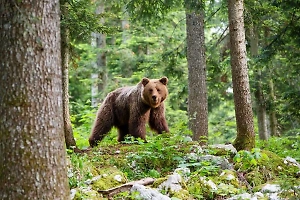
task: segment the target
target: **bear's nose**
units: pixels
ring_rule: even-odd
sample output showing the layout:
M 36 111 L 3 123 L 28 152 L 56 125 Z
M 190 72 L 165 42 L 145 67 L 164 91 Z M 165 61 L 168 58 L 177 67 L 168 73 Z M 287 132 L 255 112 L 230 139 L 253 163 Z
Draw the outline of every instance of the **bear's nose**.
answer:
M 157 98 L 155 95 L 154 96 L 153 94 L 152 98 L 155 102 Z

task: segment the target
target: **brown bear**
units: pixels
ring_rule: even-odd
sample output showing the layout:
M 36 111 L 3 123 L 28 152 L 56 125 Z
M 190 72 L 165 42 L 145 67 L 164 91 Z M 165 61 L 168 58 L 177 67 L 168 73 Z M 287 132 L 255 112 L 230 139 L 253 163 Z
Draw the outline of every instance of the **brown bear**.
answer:
M 111 129 L 114 125 L 118 130 L 118 142 L 124 141 L 126 135 L 131 135 L 136 138 L 140 138 L 146 141 L 146 123 L 148 122 L 151 129 L 155 131 L 159 134 L 163 132 L 170 132 L 165 117 L 165 112 L 164 101 L 168 95 L 167 85 L 168 81 L 167 77 L 163 77 L 159 79 L 152 79 L 144 78 L 135 86 L 118 88 L 108 94 L 98 110 L 89 140 L 90 146 L 93 147 L 97 145 Z

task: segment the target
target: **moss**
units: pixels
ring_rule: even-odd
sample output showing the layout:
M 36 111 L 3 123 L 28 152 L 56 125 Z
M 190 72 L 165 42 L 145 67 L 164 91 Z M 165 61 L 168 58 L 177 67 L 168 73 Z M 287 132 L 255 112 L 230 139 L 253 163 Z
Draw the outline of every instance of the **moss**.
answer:
M 235 171 L 227 170 L 223 170 L 223 172 L 221 173 L 219 177 L 217 177 L 218 179 L 217 183 L 224 183 L 233 185 L 235 187 L 239 187 L 239 181 L 238 179 Z
M 162 177 L 164 178 L 160 178 L 156 179 L 152 185 L 152 187 L 156 188 L 168 179 L 168 177 Z
M 122 184 L 126 183 L 126 179 L 127 180 L 124 174 L 116 168 L 114 167 L 105 167 L 98 170 L 98 172 L 99 176 L 97 180 L 93 181 L 92 186 L 93 189 L 96 190 L 106 190 L 117 186 Z M 120 179 L 121 180 L 117 180 L 116 177 L 119 177 Z
M 188 190 L 183 189 L 179 191 L 178 191 L 171 195 L 172 198 L 184 199 L 186 200 L 193 199 L 189 193 Z
M 208 177 L 203 177 L 199 175 L 195 175 L 194 177 L 193 175 L 187 183 L 188 192 L 194 196 L 203 197 L 205 197 L 205 199 L 211 199 L 207 197 L 209 197 L 213 194 L 215 189 L 213 185 L 214 184 Z M 212 182 L 213 184 L 211 184 Z
M 255 139 L 254 134 L 249 132 L 244 132 L 246 133 L 238 133 L 236 138 L 233 143 L 233 145 L 236 149 L 238 151 L 242 150 L 246 150 L 251 151 L 251 149 L 255 148 Z
M 101 199 L 101 196 L 97 191 L 93 190 L 89 190 L 87 191 L 77 191 L 73 200 L 80 200 L 84 199 L 89 200 L 97 200 Z
M 263 174 L 259 173 L 258 170 L 254 170 L 249 173 L 247 173 L 246 178 L 249 184 L 253 187 L 260 185 L 266 182 L 265 178 L 264 178 Z
M 245 176 L 248 182 L 254 187 L 263 184 L 281 179 L 281 176 L 294 176 L 295 174 L 298 170 L 298 168 L 294 166 L 288 166 L 284 163 L 283 158 L 280 157 L 274 153 L 269 151 L 262 150 L 261 152 L 262 158 L 257 160 L 257 164 L 256 166 L 252 166 L 248 169 L 246 174 Z

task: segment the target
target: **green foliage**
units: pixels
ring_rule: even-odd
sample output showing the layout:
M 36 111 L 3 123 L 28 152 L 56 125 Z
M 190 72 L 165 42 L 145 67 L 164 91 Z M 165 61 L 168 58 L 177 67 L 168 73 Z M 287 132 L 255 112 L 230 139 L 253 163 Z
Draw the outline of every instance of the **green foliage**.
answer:
M 294 136 L 280 137 L 272 137 L 267 140 L 268 141 L 257 140 L 256 142 L 256 146 L 259 148 L 271 151 L 284 158 L 288 156 L 293 158 L 300 162 L 300 145 L 299 143 L 300 139 L 300 135 L 298 134 Z
M 150 24 L 160 22 L 168 12 L 172 9 L 180 7 L 179 5 L 183 5 L 181 0 L 175 0 L 177 1 L 171 0 L 167 0 L 163 1 L 157 0 L 122 0 L 126 3 L 126 8 L 130 15 L 132 20 L 135 21 L 143 20 L 144 22 L 145 23 Z
M 104 25 L 100 23 L 101 18 L 110 16 L 106 14 L 96 14 L 95 10 L 97 5 L 93 3 L 89 0 L 61 0 L 61 7 L 63 14 L 61 17 L 61 22 L 62 30 L 68 29 L 70 32 L 70 41 L 83 41 L 87 42 L 90 37 L 92 32 L 101 32 L 110 33 L 113 31 L 113 27 L 109 27 Z
M 261 152 L 261 150 L 257 148 L 255 148 L 251 150 L 251 152 L 244 150 L 239 151 L 234 157 L 233 160 L 238 168 L 243 171 L 249 170 L 254 167 L 255 168 L 258 164 L 259 161 L 263 160 L 267 162 L 269 158 L 268 157 L 265 153 Z
M 65 6 L 69 7 L 70 13 L 63 18 L 62 25 L 67 25 L 72 28 L 71 32 L 85 37 L 72 40 L 78 54 L 77 68 L 70 71 L 70 86 L 72 107 L 70 112 L 76 117 L 73 121 L 75 129 L 80 126 L 79 116 L 86 112 L 84 107 L 89 105 L 91 83 L 90 74 L 98 71 L 92 64 L 96 58 L 98 52 L 106 52 L 108 75 L 108 87 L 99 93 L 100 100 L 110 91 L 120 86 L 136 84 L 144 76 L 155 78 L 165 75 L 169 78 L 168 88 L 170 92 L 167 103 L 167 119 L 173 132 L 177 130 L 187 133 L 188 120 L 186 115 L 188 91 L 187 92 L 188 72 L 186 58 L 186 43 L 185 10 L 183 1 L 142 1 L 138 0 L 130 1 L 104 1 L 106 12 L 94 18 L 95 5 L 83 0 L 68 2 Z M 276 111 L 279 121 L 279 126 L 284 133 L 290 134 L 291 129 L 299 129 L 299 105 L 297 101 L 299 97 L 299 50 L 298 45 L 299 37 L 299 24 L 297 20 L 299 16 L 299 2 L 288 2 L 276 1 L 272 2 L 260 1 L 246 1 L 245 6 L 246 40 L 250 39 L 249 28 L 254 26 L 259 38 L 258 57 L 249 57 L 249 66 L 251 85 L 256 83 L 256 70 L 262 70 L 262 84 L 268 111 Z M 231 87 L 231 74 L 229 52 L 229 42 L 227 32 L 227 9 L 225 1 L 210 1 L 205 4 L 206 19 L 205 24 L 206 50 L 208 76 L 207 80 L 209 111 L 209 143 L 219 143 L 232 142 L 236 134 L 233 101 L 232 93 L 228 92 Z M 107 48 L 99 49 L 91 48 L 89 44 L 77 44 L 78 41 L 90 43 L 89 39 L 90 35 L 87 31 L 92 29 L 107 33 Z M 129 27 L 118 32 L 110 32 L 115 26 L 119 26 L 122 20 L 129 20 Z M 270 96 L 269 80 L 274 80 L 276 101 L 272 100 Z M 87 123 L 85 130 L 75 133 L 83 135 L 89 132 Z M 79 20 L 92 21 L 91 17 L 99 22 L 84 23 Z M 99 24 L 100 17 L 106 20 L 106 24 Z M 196 4 L 202 8 L 201 1 L 191 1 Z M 111 133 L 105 138 L 113 140 Z M 250 50 L 250 42 L 246 49 Z
M 76 103 L 72 104 L 72 108 L 76 107 L 80 112 L 80 113 L 76 115 L 72 115 L 71 118 L 72 125 L 74 138 L 76 138 L 76 142 L 78 147 L 81 148 L 85 148 L 89 146 L 88 140 L 91 130 L 92 125 L 94 121 L 96 114 L 96 109 L 91 107 L 92 106 L 88 105 L 74 104 Z
M 71 189 L 74 188 L 81 186 L 85 186 L 84 181 L 91 178 L 96 175 L 93 167 L 87 155 L 78 155 L 70 152 L 68 157 L 69 157 L 70 162 L 70 166 L 68 167 L 68 171 L 69 185 Z
M 148 140 L 148 143 L 143 144 L 140 150 L 127 156 L 127 160 L 130 165 L 131 169 L 127 172 L 130 179 L 138 179 L 142 177 L 148 176 L 156 178 L 165 173 L 171 170 L 176 168 L 181 160 L 183 160 L 183 153 L 178 150 L 179 146 L 184 143 L 183 138 L 177 135 L 171 136 L 168 134 L 163 134 L 152 138 Z
M 217 107 L 210 113 L 209 114 L 209 136 L 208 134 L 209 139 L 209 143 L 214 144 L 219 144 L 229 142 L 233 142 L 233 141 L 236 136 L 236 126 L 235 117 L 234 106 L 233 102 L 230 102 L 226 101 L 222 103 Z

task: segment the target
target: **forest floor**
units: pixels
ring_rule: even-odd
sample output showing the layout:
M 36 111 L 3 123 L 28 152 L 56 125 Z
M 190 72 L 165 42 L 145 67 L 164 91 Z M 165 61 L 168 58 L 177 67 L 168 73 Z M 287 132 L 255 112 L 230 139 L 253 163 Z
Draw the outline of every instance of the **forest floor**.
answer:
M 68 175 L 72 199 L 178 199 L 300 199 L 300 166 L 299 162 L 300 152 L 291 151 L 293 157 L 278 155 L 266 148 L 255 148 L 251 152 L 245 151 L 237 152 L 231 144 L 225 145 L 216 145 L 200 146 L 197 142 L 191 141 L 190 137 L 165 134 L 148 138 L 148 144 L 130 138 L 123 143 L 112 142 L 115 138 L 108 138 L 100 143 L 99 146 L 83 154 L 78 154 L 68 151 L 69 162 L 68 167 Z

